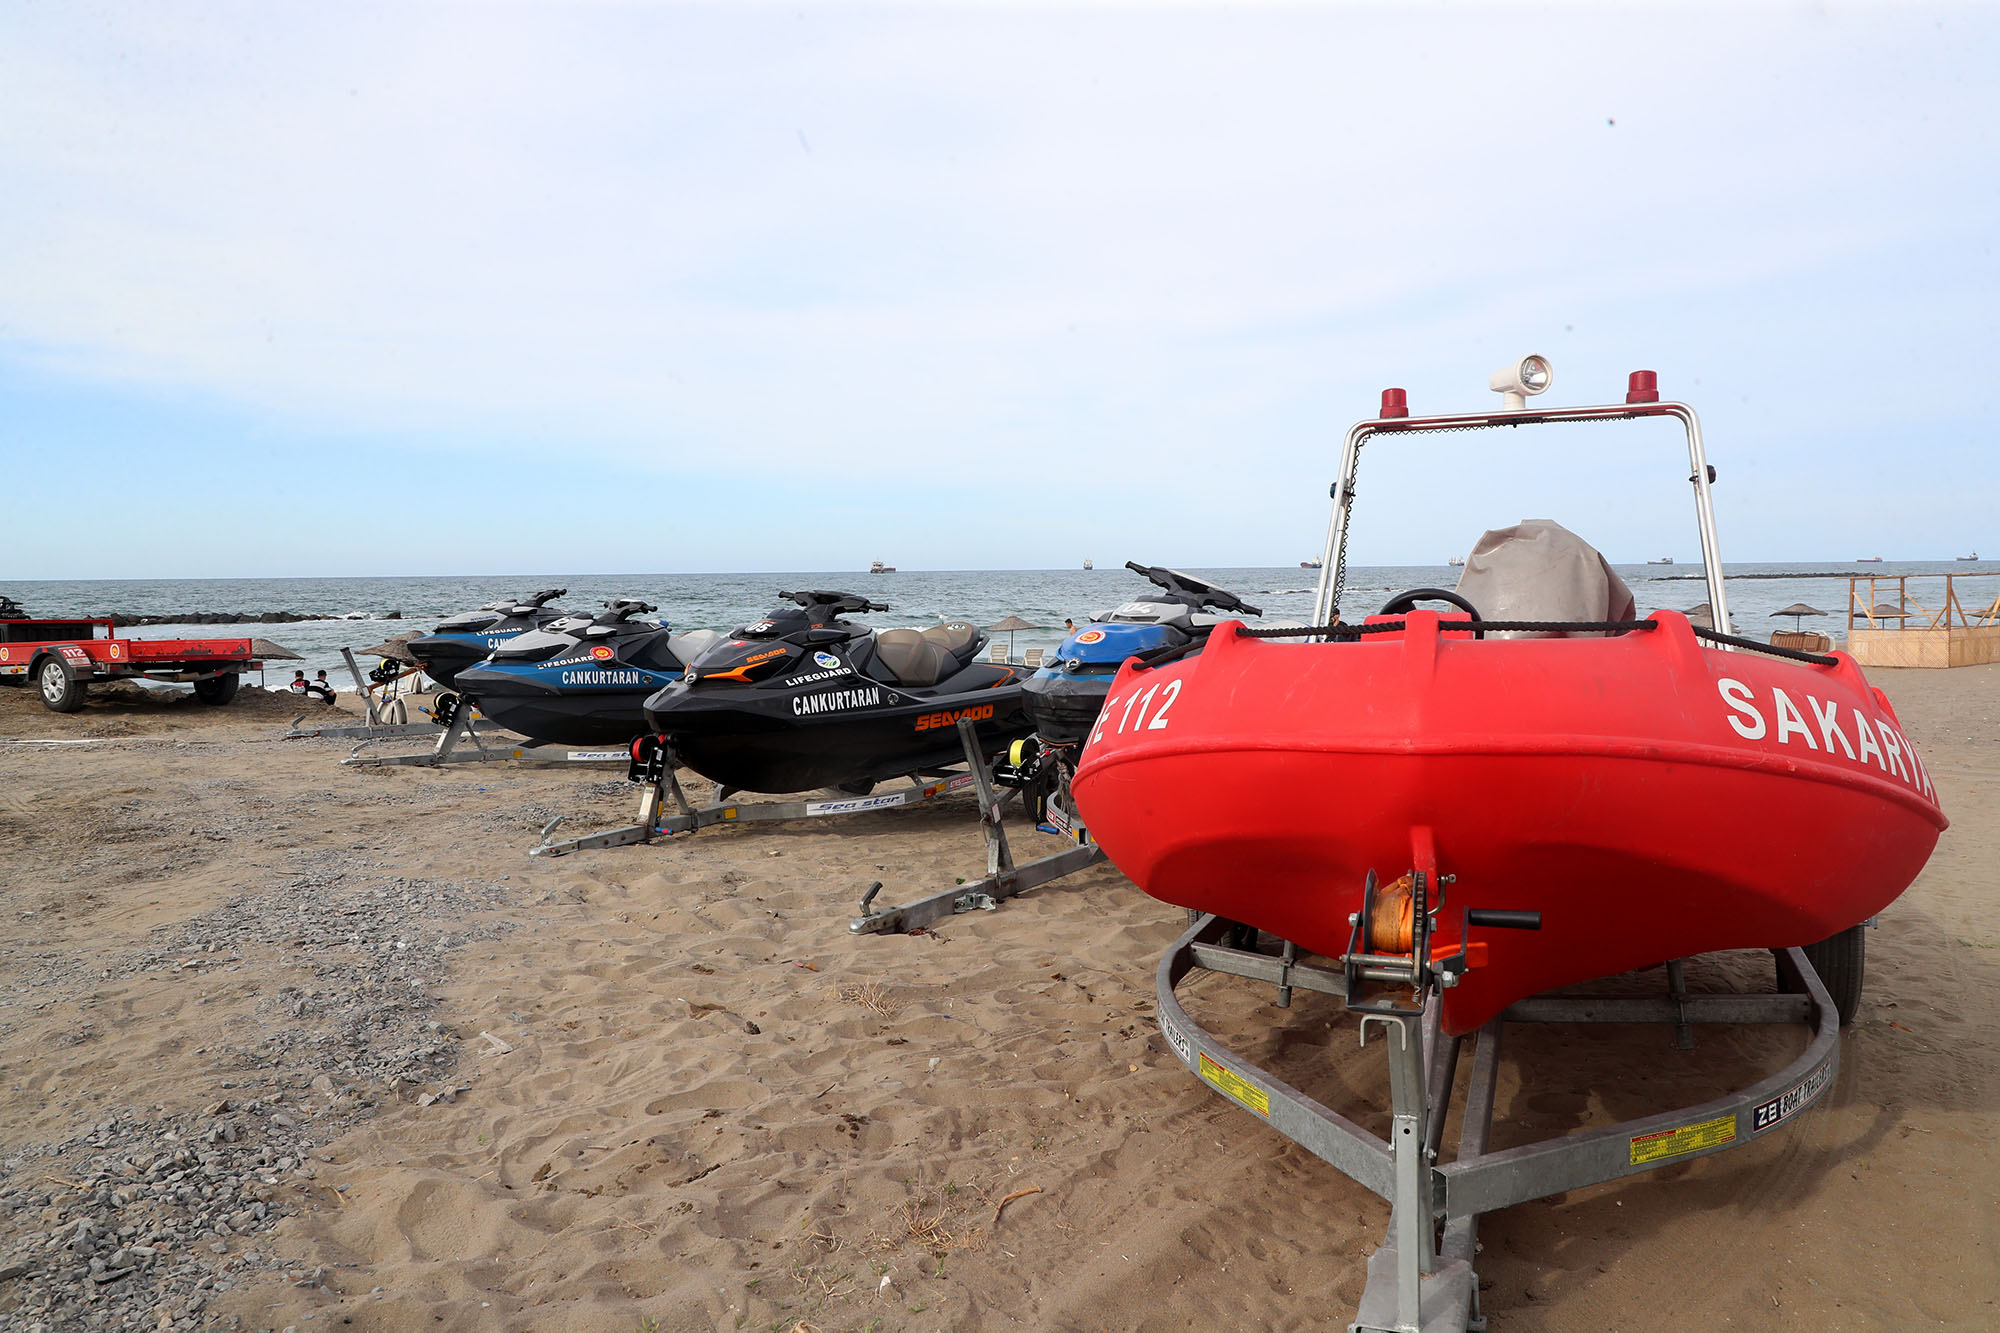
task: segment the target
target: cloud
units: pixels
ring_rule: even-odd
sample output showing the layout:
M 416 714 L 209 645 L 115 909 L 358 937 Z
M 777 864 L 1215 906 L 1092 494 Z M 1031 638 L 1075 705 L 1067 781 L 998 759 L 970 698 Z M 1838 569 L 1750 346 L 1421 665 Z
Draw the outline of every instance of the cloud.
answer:
M 1991 261 L 1904 291 L 1864 276 L 1910 252 L 1964 255 L 1993 213 L 1994 23 L 1986 14 L 1855 11 L 1316 8 L 371 7 L 133 6 L 98 21 L 66 8 L 12 9 L 0 24 L 0 356 L 72 382 L 198 395 L 292 427 L 493 453 L 571 442 L 653 472 L 722 474 L 750 456 L 797 479 L 969 468 L 1055 446 L 1074 485 L 1162 490 L 1226 455 L 1245 474 L 1315 456 L 1392 381 L 1457 407 L 1477 406 L 1483 370 L 1573 327 L 1587 332 L 1569 363 L 1609 393 L 1632 361 L 1671 351 L 1664 374 L 1729 383 L 1753 357 L 1764 384 L 1805 381 L 1792 347 L 1852 341 L 1935 310 L 1962 330 L 1994 283 Z M 1778 306 L 1813 288 L 1868 291 L 1874 305 L 1794 319 Z M 1839 424 L 1849 404 L 1796 402 L 1810 423 Z M 1915 338 L 1910 358 L 1955 356 Z

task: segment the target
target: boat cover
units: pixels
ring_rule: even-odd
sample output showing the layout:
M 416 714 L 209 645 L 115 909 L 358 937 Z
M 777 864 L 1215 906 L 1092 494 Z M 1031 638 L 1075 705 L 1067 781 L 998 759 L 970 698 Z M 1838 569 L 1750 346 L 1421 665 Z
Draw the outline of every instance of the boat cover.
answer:
M 1534 519 L 1484 533 L 1473 548 L 1455 590 L 1477 607 L 1481 616 L 1490 620 L 1594 621 L 1633 619 L 1635 596 L 1600 553 L 1581 538 L 1553 520 Z M 1598 637 L 1593 634 L 1570 634 L 1560 631 L 1531 631 L 1494 635 L 1511 638 Z

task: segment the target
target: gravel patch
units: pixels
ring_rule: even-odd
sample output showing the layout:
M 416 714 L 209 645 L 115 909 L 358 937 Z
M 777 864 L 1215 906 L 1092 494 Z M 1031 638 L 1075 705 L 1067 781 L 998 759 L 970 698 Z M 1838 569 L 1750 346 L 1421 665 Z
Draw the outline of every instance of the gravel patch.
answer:
M 171 1111 L 159 1105 L 97 1120 L 62 1141 L 31 1144 L 0 1160 L 0 1330 L 11 1333 L 65 1333 L 69 1330 L 184 1330 L 234 1326 L 207 1313 L 210 1301 L 236 1284 L 275 1269 L 300 1286 L 318 1285 L 325 1273 L 286 1269 L 258 1239 L 317 1185 L 314 1151 L 366 1118 L 385 1100 L 455 1101 L 459 1037 L 432 1016 L 451 958 L 471 940 L 493 938 L 514 927 L 489 915 L 511 900 L 505 887 L 385 875 L 351 853 L 302 854 L 291 878 L 191 919 L 90 977 L 92 981 L 171 969 L 242 974 L 246 958 L 264 975 L 274 954 L 285 982 L 255 993 L 255 1022 L 241 1024 L 241 1039 L 205 1050 L 218 1074 L 201 1111 Z M 56 979 L 53 968 L 16 981 L 17 989 Z

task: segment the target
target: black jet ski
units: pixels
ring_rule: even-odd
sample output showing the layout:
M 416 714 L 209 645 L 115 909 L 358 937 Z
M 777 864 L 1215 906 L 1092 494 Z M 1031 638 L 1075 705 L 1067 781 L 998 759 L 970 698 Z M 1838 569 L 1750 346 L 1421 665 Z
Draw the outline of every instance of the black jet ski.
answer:
M 864 598 L 836 591 L 780 592 L 791 604 L 740 630 L 693 662 L 684 678 L 646 700 L 646 717 L 682 763 L 728 790 L 780 793 L 831 787 L 864 794 L 879 780 L 934 771 L 965 760 L 956 722 L 969 717 L 986 754 L 996 754 L 1033 729 L 1021 699 L 1021 668 L 979 660 L 988 636 L 968 623 L 954 622 L 923 629 L 874 629 L 839 619 L 844 614 L 889 609 Z
M 453 615 L 438 624 L 431 634 L 411 640 L 405 646 L 427 674 L 441 685 L 452 686 L 459 671 L 487 657 L 497 645 L 524 632 L 539 629 L 568 615 L 545 604 L 567 593 L 564 588 L 542 590 L 518 601 L 510 599 L 490 603 L 476 610 Z M 586 616 L 578 619 L 578 626 L 589 623 Z
M 569 745 L 622 745 L 647 729 L 642 704 L 665 684 L 681 677 L 690 660 L 722 639 L 714 630 L 697 630 L 677 635 L 660 622 L 632 619 L 659 609 L 642 601 L 628 599 L 607 603 L 607 610 L 590 621 L 571 627 L 564 622 L 521 633 L 493 648 L 491 658 L 460 671 L 456 688 L 496 724 L 540 742 Z
M 1025 682 L 1026 706 L 1041 741 L 1056 746 L 1082 741 L 1095 723 L 1120 664 L 1138 654 L 1199 644 L 1221 619 L 1263 612 L 1209 583 L 1172 570 L 1127 562 L 1125 567 L 1153 582 L 1161 592 L 1121 604 L 1071 634 L 1043 667 Z

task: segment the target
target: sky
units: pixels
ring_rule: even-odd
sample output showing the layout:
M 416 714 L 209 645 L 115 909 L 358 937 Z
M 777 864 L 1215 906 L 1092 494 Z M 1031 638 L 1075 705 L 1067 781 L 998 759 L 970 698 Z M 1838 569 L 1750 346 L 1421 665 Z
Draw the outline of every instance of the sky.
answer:
M 1702 414 L 1726 560 L 2000 557 L 2000 462 L 1990 408 L 2000 347 L 2000 8 L 1902 5 L 464 4 L 18 3 L 0 6 L 0 579 L 799 570 L 1072 567 L 1086 558 L 1206 567 L 1289 564 L 1320 551 L 1343 434 L 1397 385 L 1420 413 L 1485 410 L 1488 372 L 1528 352 L 1552 362 L 1551 405 L 1618 401 L 1637 367 Z M 1683 445 L 1662 422 L 1377 442 L 1363 460 L 1350 551 L 1359 564 L 1434 562 L 1525 516 L 1561 520 L 1618 561 L 1699 556 Z

